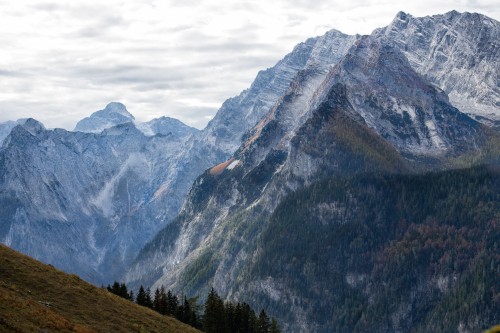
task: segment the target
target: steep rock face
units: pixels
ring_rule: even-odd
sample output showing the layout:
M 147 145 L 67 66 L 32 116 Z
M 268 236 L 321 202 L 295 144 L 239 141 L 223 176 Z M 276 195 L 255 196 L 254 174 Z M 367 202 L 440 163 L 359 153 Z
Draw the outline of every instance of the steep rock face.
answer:
M 491 126 L 498 126 L 500 122 L 500 79 L 499 75 L 500 61 L 500 22 L 477 13 L 460 13 L 453 11 L 443 15 L 439 15 L 416 18 L 408 14 L 400 12 L 389 26 L 374 31 L 373 35 L 382 39 L 400 49 L 408 59 L 412 67 L 419 73 L 425 76 L 428 80 L 447 92 L 453 105 L 462 111 Z
M 255 126 L 254 132 L 264 125 L 266 117 L 259 124 L 254 125 L 267 113 L 275 113 L 274 109 L 280 104 L 282 95 L 296 82 L 305 81 L 312 87 L 305 92 L 306 97 L 302 96 L 298 99 L 298 103 L 308 103 L 316 87 L 326 76 L 330 67 L 341 59 L 352 44 L 358 37 L 345 35 L 333 30 L 323 36 L 309 39 L 304 43 L 300 44 L 288 55 L 274 67 L 259 73 L 251 88 L 239 96 L 226 101 L 215 117 L 202 132 L 200 136 L 191 139 L 184 160 L 193 161 L 193 164 L 204 169 L 183 168 L 184 172 L 189 173 L 195 179 L 202 171 L 228 159 L 241 143 L 241 137 L 251 128 Z M 288 113 L 288 127 L 291 129 L 297 127 L 302 118 L 293 117 Z M 303 113 L 301 104 L 297 109 L 297 116 Z M 136 271 L 137 279 L 141 275 L 140 271 Z M 300 88 L 296 85 L 298 89 L 303 89 L 305 85 Z M 302 95 L 301 91 L 296 95 Z M 177 186 L 173 182 L 171 186 Z
M 197 134 L 199 131 L 191 127 L 186 125 L 179 120 L 168 117 L 161 117 L 149 121 L 144 123 L 136 123 L 137 127 L 147 134 L 152 135 L 160 134 L 163 135 L 167 135 L 171 134 L 178 138 L 185 137 L 189 137 Z
M 313 70 L 324 76 L 331 65 L 335 64 L 343 57 L 350 47 L 359 37 L 347 35 L 335 30 L 331 30 L 322 36 L 311 38 L 297 45 L 291 53 L 287 55 L 272 68 L 259 72 L 251 87 L 239 95 L 224 102 L 214 118 L 200 134 L 191 138 L 188 143 L 181 161 L 184 174 L 193 181 L 205 170 L 227 160 L 235 151 L 240 146 L 242 137 L 264 117 L 274 106 L 288 89 L 291 83 L 302 70 Z M 175 179 L 167 186 L 171 189 L 177 188 L 178 184 Z M 188 193 L 189 186 L 182 187 L 184 195 Z
M 274 105 L 286 92 L 299 71 L 310 67 L 314 67 L 324 70 L 337 63 L 345 54 L 358 37 L 347 35 L 335 30 L 331 30 L 324 35 L 309 39 L 297 45 L 291 53 L 287 55 L 273 67 L 259 73 L 249 89 L 244 91 L 238 96 L 227 100 L 210 123 L 205 128 L 201 137 L 201 141 L 211 144 L 229 157 L 241 144 L 241 136 L 265 116 Z
M 226 100 L 214 118 L 205 129 L 188 140 L 182 153 L 175 163 L 174 172 L 161 187 L 163 191 L 170 193 L 178 193 L 179 197 L 183 197 L 188 193 L 193 181 L 205 170 L 227 160 L 241 144 L 241 139 L 248 130 L 255 126 L 258 121 L 269 112 L 287 90 L 291 82 L 301 75 L 301 71 L 310 71 L 316 73 L 316 80 L 320 80 L 326 75 L 329 68 L 340 60 L 358 37 L 346 35 L 333 30 L 320 37 L 311 38 L 295 47 L 293 51 L 271 68 L 259 73 L 250 88 L 244 91 L 239 96 Z
M 458 153 L 474 149 L 480 145 L 476 136 L 479 125 L 451 106 L 445 93 L 430 84 L 412 69 L 403 54 L 388 44 L 369 37 L 364 37 L 339 65 L 339 70 L 333 75 L 332 84 L 343 84 L 347 86 L 347 98 L 357 115 L 361 116 L 366 124 L 398 149 L 402 153 L 418 155 L 449 154 L 454 150 Z
M 0 240 L 11 247 L 70 272 L 77 273 L 96 284 L 107 283 L 118 276 L 146 242 L 176 214 L 184 198 L 182 193 L 164 191 L 162 185 L 177 175 L 174 168 L 187 140 L 186 136 L 164 135 L 146 136 L 130 122 L 107 129 L 98 134 L 65 131 L 60 129 L 47 130 L 37 121 L 29 118 L 24 124 L 16 127 L 12 130 L 0 152 L 1 175 L 0 180 L 1 223 Z M 183 179 L 189 184 L 192 179 Z
M 259 305 L 275 302 L 283 291 L 288 293 L 285 307 L 292 310 L 293 318 L 287 316 L 290 332 L 326 332 L 329 328 L 316 321 L 306 304 L 294 303 L 298 297 L 289 281 L 272 284 L 275 279 L 280 280 L 280 272 L 258 281 L 252 281 L 248 274 L 262 249 L 257 246 L 260 235 L 268 226 L 269 216 L 290 193 L 327 176 L 334 175 L 341 177 L 367 172 L 393 173 L 445 166 L 448 158 L 479 150 L 487 139 L 480 125 L 450 105 L 446 95 L 413 70 L 401 52 L 382 41 L 365 36 L 357 42 L 340 62 L 329 71 L 311 65 L 298 73 L 283 96 L 261 121 L 244 136 L 242 145 L 230 160 L 209 170 L 197 179 L 178 218 L 163 230 L 147 245 L 126 277 L 129 282 L 162 285 L 194 294 L 206 292 L 206 286 L 213 286 L 228 297 L 240 298 L 246 293 L 258 295 Z M 323 284 L 314 288 L 328 288 Z M 414 165 L 416 161 L 428 161 Z
M 71 272 L 75 272 L 95 283 L 108 283 L 112 279 L 117 279 L 123 269 L 147 240 L 170 221 L 178 212 L 193 180 L 206 169 L 228 158 L 238 146 L 241 136 L 259 120 L 276 102 L 300 70 L 306 67 L 313 67 L 324 76 L 330 66 L 341 58 L 356 38 L 333 30 L 322 37 L 312 38 L 301 44 L 274 67 L 259 74 L 251 88 L 235 98 L 228 100 L 215 118 L 202 133 L 170 118 L 159 118 L 146 123 L 135 122 L 133 117 L 122 103 L 111 103 L 78 123 L 74 133 L 59 130 L 51 131 L 41 130 L 24 140 L 19 139 L 19 132 L 26 132 L 26 127 L 15 130 L 4 150 L 0 152 L 4 164 L 12 167 L 5 170 L 1 186 L 5 205 L 1 236 L 2 242 L 44 261 Z M 15 171 L 16 164 L 27 166 Z M 71 260 L 71 253 L 78 254 L 76 260 Z
M 129 122 L 131 122 L 135 119 L 133 115 L 129 113 L 125 106 L 121 103 L 115 102 L 110 103 L 102 110 L 94 112 L 92 115 L 79 121 L 76 125 L 74 131 L 84 132 L 91 133 L 99 133 L 105 129 Z
M 0 124 L 0 148 L 3 144 L 3 142 L 5 138 L 9 135 L 12 129 L 16 126 L 20 124 L 22 124 L 27 120 L 25 119 L 18 119 L 20 120 L 12 121 L 8 121 L 1 123 Z

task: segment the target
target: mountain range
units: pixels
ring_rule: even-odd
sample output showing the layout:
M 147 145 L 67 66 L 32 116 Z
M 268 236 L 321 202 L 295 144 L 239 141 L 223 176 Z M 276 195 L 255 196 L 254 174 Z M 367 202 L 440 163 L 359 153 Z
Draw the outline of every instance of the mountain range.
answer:
M 500 235 L 500 133 L 499 43 L 500 23 L 481 14 L 451 12 L 419 19 L 400 11 L 391 23 L 367 36 L 349 36 L 335 30 L 301 43 L 273 67 L 259 73 L 250 88 L 224 103 L 214 118 L 201 132 L 167 117 L 139 124 L 121 103 L 113 103 L 79 122 L 74 131 L 48 130 L 34 119 L 1 125 L 0 133 L 6 133 L 0 153 L 0 240 L 11 247 L 98 284 L 121 278 L 133 287 L 142 284 L 181 291 L 189 295 L 206 294 L 212 285 L 227 299 L 250 299 L 254 307 L 265 307 L 282 322 L 286 332 L 422 332 L 477 331 L 500 321 L 500 288 L 494 278 L 500 274 L 498 239 Z

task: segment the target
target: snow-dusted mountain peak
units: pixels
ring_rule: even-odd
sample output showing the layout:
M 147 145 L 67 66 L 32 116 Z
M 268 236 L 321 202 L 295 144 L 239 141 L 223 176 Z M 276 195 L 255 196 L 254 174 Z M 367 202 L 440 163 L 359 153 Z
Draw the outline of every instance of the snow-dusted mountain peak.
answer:
M 40 122 L 32 118 L 29 118 L 24 121 L 25 122 L 20 124 L 21 127 L 35 136 L 45 130 L 45 126 Z
M 129 123 L 131 125 L 126 128 L 133 127 L 140 131 L 147 136 L 153 136 L 158 134 L 163 135 L 173 135 L 178 138 L 186 138 L 198 132 L 198 130 L 187 125 L 176 119 L 168 117 L 162 117 L 153 119 L 147 122 L 136 121 L 134 116 L 129 112 L 124 104 L 117 102 L 111 102 L 102 110 L 94 112 L 92 115 L 79 121 L 75 127 L 75 131 L 91 133 L 100 133 L 108 129 L 107 134 L 114 133 L 119 129 L 111 129 L 117 126 Z
M 125 105 L 119 102 L 112 102 L 108 104 L 103 111 L 107 112 L 108 113 L 117 113 L 129 118 L 134 119 L 135 119 L 133 115 L 129 113 Z
M 135 117 L 130 113 L 129 113 L 124 104 L 117 102 L 111 102 L 102 110 L 96 111 L 90 116 L 83 119 L 78 122 L 74 130 L 76 131 L 94 133 L 99 133 L 105 129 L 121 124 L 134 121 Z
M 346 97 L 355 112 L 355 118 L 361 116 L 365 123 L 400 151 L 417 155 L 426 154 L 442 154 L 452 148 L 461 153 L 470 146 L 477 145 L 474 142 L 477 131 L 475 122 L 461 113 L 450 105 L 448 97 L 441 89 L 437 88 L 414 70 L 402 52 L 382 39 L 377 39 L 370 36 L 363 36 L 353 47 L 346 56 L 333 71 L 333 83 L 344 85 L 346 89 Z
M 497 126 L 500 122 L 500 91 L 499 80 L 500 30 L 500 22 L 478 13 L 452 11 L 444 14 L 422 17 L 414 17 L 400 11 L 387 27 L 375 30 L 371 36 L 383 39 L 397 48 L 405 55 L 414 69 L 435 85 L 443 90 L 449 95 L 451 103 L 461 111 L 490 126 Z

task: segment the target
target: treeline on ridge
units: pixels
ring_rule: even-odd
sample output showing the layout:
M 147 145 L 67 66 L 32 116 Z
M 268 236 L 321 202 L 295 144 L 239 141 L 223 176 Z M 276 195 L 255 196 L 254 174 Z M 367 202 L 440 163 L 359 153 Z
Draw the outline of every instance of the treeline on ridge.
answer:
M 185 296 L 179 297 L 163 287 L 157 288 L 152 296 L 150 288 L 145 289 L 141 284 L 136 297 L 131 289 L 130 292 L 125 284 L 115 281 L 112 285 L 108 285 L 106 288 L 109 292 L 138 304 L 149 308 L 163 315 L 171 316 L 184 323 L 208 333 L 280 333 L 281 330 L 275 318 L 269 318 L 264 309 L 261 310 L 258 316 L 254 310 L 246 302 L 240 303 L 224 302 L 217 292 L 212 288 L 208 295 L 204 305 L 198 303 L 198 297 L 188 298 Z

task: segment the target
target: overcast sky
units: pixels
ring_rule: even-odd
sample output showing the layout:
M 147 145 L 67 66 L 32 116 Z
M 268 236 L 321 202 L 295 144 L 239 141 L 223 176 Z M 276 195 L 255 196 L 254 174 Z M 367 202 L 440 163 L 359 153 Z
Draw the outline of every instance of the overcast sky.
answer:
M 251 84 L 258 71 L 272 66 L 298 43 L 310 37 L 320 35 L 332 28 L 351 34 L 369 34 L 373 29 L 389 24 L 399 10 L 418 16 L 438 14 L 452 10 L 478 12 L 500 20 L 500 0 L 422 0 L 413 2 L 394 0 L 379 1 L 361 0 L 262 0 L 246 1 L 216 0 L 208 1 L 182 0 L 173 1 L 149 0 L 121 1 L 117 0 L 49 1 L 0 0 L 0 121 L 31 117 L 41 120 L 48 128 L 57 127 L 72 129 L 78 120 L 104 107 L 110 101 L 121 101 L 138 120 L 144 121 L 165 115 L 177 118 L 192 126 L 202 129 L 212 117 L 225 99 L 236 95 Z

